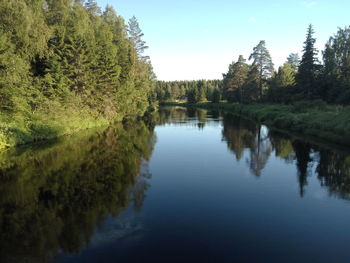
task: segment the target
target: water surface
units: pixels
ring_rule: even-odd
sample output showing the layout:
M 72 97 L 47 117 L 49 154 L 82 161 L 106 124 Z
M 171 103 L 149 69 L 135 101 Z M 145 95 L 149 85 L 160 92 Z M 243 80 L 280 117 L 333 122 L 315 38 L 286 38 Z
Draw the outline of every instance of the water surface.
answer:
M 0 155 L 0 254 L 2 262 L 339 262 L 349 262 L 350 220 L 350 155 L 347 150 L 317 145 L 272 131 L 262 125 L 233 115 L 216 112 L 172 107 L 161 109 L 159 113 L 142 121 L 116 125 L 105 130 L 92 131 L 47 144 L 11 150 Z

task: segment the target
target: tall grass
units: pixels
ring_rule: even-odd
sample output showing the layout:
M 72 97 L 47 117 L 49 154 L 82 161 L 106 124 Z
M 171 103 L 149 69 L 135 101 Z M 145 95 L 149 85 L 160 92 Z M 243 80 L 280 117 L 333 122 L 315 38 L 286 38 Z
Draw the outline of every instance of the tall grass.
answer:
M 43 140 L 55 138 L 60 136 L 72 134 L 78 131 L 94 127 L 108 125 L 108 121 L 100 116 L 99 117 L 86 110 L 73 107 L 69 108 L 55 107 L 50 110 L 40 111 L 30 114 L 5 114 L 0 112 L 0 150 L 11 146 L 20 145 Z

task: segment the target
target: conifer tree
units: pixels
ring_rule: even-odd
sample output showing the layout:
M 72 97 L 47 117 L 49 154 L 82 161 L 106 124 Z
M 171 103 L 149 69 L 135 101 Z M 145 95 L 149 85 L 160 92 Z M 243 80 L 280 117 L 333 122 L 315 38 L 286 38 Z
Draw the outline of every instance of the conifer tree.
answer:
M 300 60 L 298 53 L 291 53 L 287 58 L 287 62 L 285 62 L 291 66 L 293 70 L 297 71 L 299 66 Z
M 289 86 L 293 86 L 295 83 L 295 77 L 296 73 L 292 65 L 288 63 L 285 63 L 283 66 L 279 67 L 278 71 L 275 77 L 275 85 L 280 88 L 288 87 Z
M 140 53 L 145 49 L 144 42 L 136 41 L 137 46 L 128 38 L 127 26 L 122 18 L 118 16 L 112 7 L 108 6 L 102 14 L 95 0 L 14 0 L 0 2 L 0 116 L 3 111 L 12 112 L 24 119 L 29 123 L 35 118 L 40 121 L 42 115 L 47 119 L 53 119 L 51 114 L 61 112 L 61 117 L 57 117 L 58 122 L 65 118 L 75 116 L 77 120 L 85 117 L 95 120 L 103 120 L 121 119 L 127 116 L 143 115 L 149 104 L 150 93 L 155 79 L 151 64 L 142 57 L 137 55 L 136 47 Z M 143 35 L 132 22 L 133 34 L 139 40 Z
M 313 37 L 314 33 L 313 26 L 310 24 L 307 31 L 306 41 L 304 42 L 304 46 L 302 58 L 299 67 L 297 77 L 297 83 L 303 94 L 305 94 L 308 99 L 310 99 L 316 96 L 316 91 L 315 90 L 317 70 L 319 69 L 317 56 L 318 52 L 315 46 L 316 39 Z
M 87 0 L 87 2 L 85 4 L 86 9 L 92 14 L 95 15 L 100 15 L 101 13 L 101 9 L 98 5 L 95 0 Z
M 218 103 L 220 102 L 221 96 L 220 92 L 218 88 L 215 88 L 213 92 L 211 101 L 214 103 Z
M 324 99 L 330 102 L 334 102 L 348 104 L 350 103 L 350 27 L 346 27 L 343 29 L 339 29 L 337 33 L 329 39 L 326 45 L 325 50 L 323 53 L 324 67 L 324 83 L 326 86 L 322 93 Z
M 143 54 L 148 47 L 147 45 L 146 47 L 146 42 L 142 40 L 144 34 L 140 28 L 137 18 L 134 16 L 129 20 L 128 27 L 128 31 L 130 39 L 134 45 L 138 56 L 141 60 L 145 61 L 149 60 L 149 57 L 147 56 L 143 56 Z
M 258 75 L 258 82 L 259 98 L 261 99 L 263 95 L 263 88 L 264 82 L 266 82 L 273 75 L 274 71 L 272 60 L 268 50 L 267 49 L 265 45 L 265 41 L 261 40 L 257 46 L 253 48 L 253 53 L 250 55 L 249 60 L 253 60 L 252 65 L 253 71 L 256 71 Z
M 243 88 L 242 86 L 244 93 L 243 91 L 242 103 L 250 103 L 258 101 L 261 97 L 260 96 L 260 92 L 259 88 L 260 82 L 260 77 L 259 72 L 257 67 L 250 66 L 249 69 L 246 82 L 244 83 Z
M 249 69 L 249 67 L 246 63 L 246 61 L 242 55 L 240 55 L 237 62 L 233 63 L 229 66 L 229 70 L 227 74 L 224 74 L 224 78 L 223 82 L 224 86 L 224 91 L 226 98 L 229 102 L 233 102 L 236 100 L 240 101 L 242 104 L 243 100 L 243 92 L 244 85 L 246 81 Z

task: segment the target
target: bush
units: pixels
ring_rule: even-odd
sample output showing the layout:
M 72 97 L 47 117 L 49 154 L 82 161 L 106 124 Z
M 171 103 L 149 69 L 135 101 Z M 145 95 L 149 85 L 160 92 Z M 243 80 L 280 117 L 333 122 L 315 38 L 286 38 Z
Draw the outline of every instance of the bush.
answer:
M 328 105 L 325 101 L 321 100 L 305 101 L 305 100 L 303 101 L 295 102 L 293 105 L 294 107 L 293 111 L 296 112 L 300 112 L 317 111 L 325 111 L 329 110 L 330 107 Z

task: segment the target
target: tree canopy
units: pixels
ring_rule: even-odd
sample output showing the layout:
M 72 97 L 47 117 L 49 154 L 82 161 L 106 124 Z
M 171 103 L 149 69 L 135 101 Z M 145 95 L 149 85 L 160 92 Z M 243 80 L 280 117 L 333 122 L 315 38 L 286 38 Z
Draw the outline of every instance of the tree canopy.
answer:
M 35 1 L 16 0 L 12 1 L 0 1 L 0 122 L 7 124 L 0 126 L 0 147 L 16 144 L 47 137 L 53 137 L 100 124 L 143 114 L 152 102 L 152 91 L 154 87 L 155 77 L 149 59 L 143 53 L 146 48 L 145 42 L 142 40 L 143 34 L 135 17 L 131 19 L 128 27 L 112 7 L 108 6 L 102 11 L 94 0 L 83 1 L 73 0 L 41 0 Z M 11 137 L 12 141 L 2 139 Z

